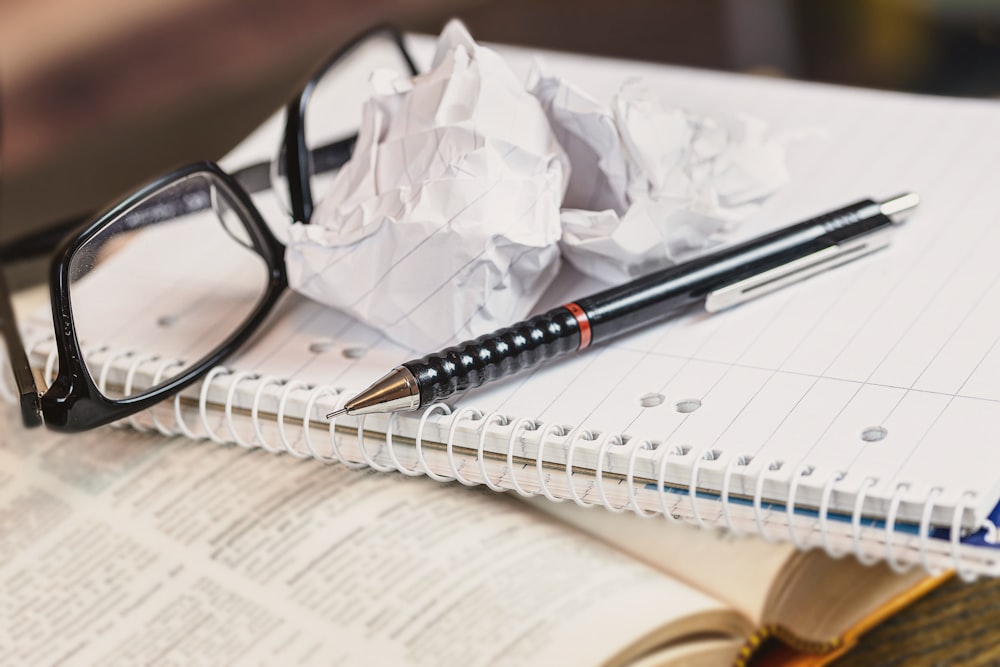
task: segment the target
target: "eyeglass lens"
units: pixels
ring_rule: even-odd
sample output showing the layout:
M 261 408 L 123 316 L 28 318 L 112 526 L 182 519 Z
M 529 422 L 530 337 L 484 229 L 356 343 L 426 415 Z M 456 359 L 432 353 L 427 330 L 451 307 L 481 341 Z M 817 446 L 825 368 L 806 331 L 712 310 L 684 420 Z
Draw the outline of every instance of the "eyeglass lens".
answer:
M 247 320 L 267 290 L 269 275 L 265 261 L 250 247 L 247 226 L 226 189 L 209 173 L 195 173 L 163 187 L 111 220 L 79 247 L 70 260 L 71 283 L 69 293 L 73 319 L 89 374 L 105 396 L 112 399 L 139 395 L 175 377 L 213 352 Z M 134 357 L 131 350 L 144 350 L 143 358 Z

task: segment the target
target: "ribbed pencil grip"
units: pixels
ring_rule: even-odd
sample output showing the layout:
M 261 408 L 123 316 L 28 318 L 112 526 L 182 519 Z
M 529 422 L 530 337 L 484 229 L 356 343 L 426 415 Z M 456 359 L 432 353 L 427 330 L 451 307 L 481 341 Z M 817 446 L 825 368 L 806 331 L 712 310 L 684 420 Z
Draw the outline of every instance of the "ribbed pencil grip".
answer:
M 474 388 L 491 381 L 514 374 L 548 360 L 577 350 L 580 342 L 580 330 L 575 315 L 561 306 L 533 318 L 404 364 L 417 380 L 420 387 L 421 405 L 426 406 L 445 399 L 457 392 Z

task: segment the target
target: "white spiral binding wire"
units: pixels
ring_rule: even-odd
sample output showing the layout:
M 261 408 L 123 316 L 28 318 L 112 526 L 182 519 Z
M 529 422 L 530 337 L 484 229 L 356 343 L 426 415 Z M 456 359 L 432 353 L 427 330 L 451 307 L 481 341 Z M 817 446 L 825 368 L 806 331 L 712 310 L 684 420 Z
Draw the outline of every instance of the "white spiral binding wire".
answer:
M 636 461 L 640 451 L 650 451 L 654 450 L 656 446 L 652 443 L 648 441 L 644 441 L 633 447 L 629 457 L 626 476 L 626 483 L 628 498 L 628 504 L 636 515 L 642 518 L 653 518 L 658 514 L 654 511 L 647 511 L 641 508 L 636 498 L 634 477 Z
M 133 395 L 133 387 L 136 373 L 142 364 L 155 362 L 159 360 L 158 355 L 152 354 L 146 354 L 142 355 L 138 355 L 127 371 L 124 384 L 123 393 L 126 397 Z M 136 419 L 137 415 L 130 415 L 125 422 L 138 432 L 150 432 L 149 428 L 142 424 Z
M 477 462 L 483 483 L 491 490 L 495 492 L 503 492 L 507 489 L 491 481 L 485 466 L 485 444 L 488 433 L 488 428 L 491 424 L 495 423 L 503 427 L 510 423 L 506 416 L 496 412 L 493 412 L 483 418 L 477 445 Z
M 703 457 L 707 452 L 704 454 L 697 454 L 694 456 L 688 483 L 688 496 L 690 504 L 691 512 L 697 526 L 702 529 L 706 527 L 696 501 L 697 497 L 697 482 L 701 464 L 704 459 Z
M 451 408 L 447 404 L 441 403 L 434 403 L 426 408 L 421 415 L 417 429 L 415 444 L 415 449 L 419 465 L 427 476 L 436 481 L 441 482 L 450 482 L 453 478 L 433 472 L 427 464 L 422 451 L 424 430 L 428 419 L 435 411 L 441 411 L 443 415 L 451 415 Z
M 919 560 L 923 568 L 932 576 L 937 576 L 943 573 L 944 569 L 932 567 L 929 561 L 928 554 L 928 550 L 930 535 L 930 522 L 936 498 L 941 495 L 942 491 L 941 487 L 932 487 L 929 491 L 924 501 L 923 508 L 918 530 L 918 538 Z
M 295 447 L 288 439 L 285 428 L 285 423 L 286 405 L 292 393 L 297 390 L 307 391 L 311 391 L 312 387 L 305 382 L 294 380 L 287 382 L 283 390 L 279 399 L 278 409 L 276 418 L 279 438 L 285 452 L 294 457 L 299 458 L 309 458 L 309 451 L 303 452 Z M 359 424 L 358 432 L 360 437 L 362 432 Z
M 215 433 L 209 422 L 207 410 L 207 398 L 211 384 L 215 378 L 232 375 L 232 371 L 224 366 L 216 366 L 209 371 L 203 381 L 199 396 L 199 413 L 203 428 L 208 439 L 218 444 L 226 444 L 229 442 L 223 438 L 218 437 Z
M 327 464 L 338 462 L 335 457 L 323 455 L 315 449 L 311 437 L 311 425 L 312 413 L 318 400 L 322 397 L 328 395 L 343 402 L 346 398 L 333 388 L 329 386 L 322 385 L 315 388 L 310 394 L 305 406 L 303 420 L 303 430 L 306 448 L 309 452 L 312 458 Z
M 331 417 L 329 429 L 330 441 L 330 451 L 338 463 L 353 469 L 358 469 L 367 467 L 364 461 L 353 461 L 348 458 L 340 451 L 340 447 L 337 444 L 337 417 Z M 348 397 L 344 395 L 338 403 L 337 409 L 342 408 L 347 401 Z M 360 430 L 361 426 L 359 423 L 358 427 Z
M 801 550 L 806 550 L 809 546 L 799 540 L 796 532 L 795 509 L 795 501 L 799 484 L 802 478 L 813 474 L 814 468 L 804 463 L 800 463 L 793 472 L 789 485 L 788 497 L 786 500 L 786 511 L 787 515 L 789 536 L 790 540 L 794 546 Z
M 133 352 L 129 350 L 120 350 L 122 351 L 112 352 L 106 356 L 100 370 L 97 382 L 97 388 L 106 396 L 108 396 L 107 386 L 107 382 L 113 363 L 119 359 L 128 359 L 134 356 Z
M 576 490 L 574 480 L 573 465 L 574 455 L 578 440 L 583 436 L 586 436 L 585 440 L 591 442 L 595 439 L 593 433 L 580 427 L 573 430 L 567 438 L 566 448 L 566 460 L 565 471 L 569 494 L 574 503 L 581 507 L 588 509 L 594 505 L 583 500 Z
M 361 415 L 358 420 L 357 435 L 357 444 L 363 460 L 367 466 L 379 472 L 385 473 L 393 470 L 392 465 L 382 465 L 377 462 L 372 455 L 368 453 L 364 437 L 365 430 L 364 426 L 366 419 L 366 415 Z
M 459 424 L 463 421 L 477 421 L 483 418 L 483 413 L 477 409 L 468 407 L 460 410 L 456 413 L 453 413 L 451 423 L 448 432 L 446 444 L 446 455 L 450 470 L 453 478 L 463 485 L 468 486 L 475 486 L 477 483 L 463 477 L 460 471 L 461 466 L 456 463 L 454 452 L 454 444 L 455 438 Z
M 970 501 L 975 497 L 975 493 L 967 491 L 961 495 L 955 506 L 952 519 L 950 531 L 950 553 L 955 571 L 963 581 L 970 582 L 976 580 L 976 574 L 975 572 L 963 567 L 960 550 L 961 528 L 961 520 L 968 501 Z
M 107 355 L 101 367 L 97 384 L 98 388 L 103 395 L 108 397 L 108 392 L 106 388 L 107 382 L 110 372 L 112 362 L 118 359 L 131 359 L 134 355 L 134 351 L 123 350 Z M 114 422 L 109 425 L 117 430 L 123 428 L 127 425 L 120 422 Z
M 731 481 L 733 472 L 736 466 L 745 467 L 752 461 L 752 457 L 748 455 L 734 455 L 729 458 L 724 469 L 720 494 L 720 499 L 722 515 L 725 525 L 730 532 L 735 535 L 739 535 L 743 532 L 737 529 L 732 520 L 729 510 L 729 501 Z
M 657 468 L 656 488 L 661 512 L 665 520 L 669 523 L 679 523 L 679 520 L 667 506 L 666 498 L 667 494 L 665 483 L 666 468 L 668 463 L 669 458 L 675 454 L 682 456 L 684 455 L 684 451 L 682 447 L 676 445 L 668 448 L 660 446 L 662 452 L 659 456 Z
M 763 488 L 766 473 L 772 471 L 779 471 L 783 466 L 782 462 L 778 460 L 773 460 L 761 467 L 756 476 L 752 506 L 753 504 L 754 518 L 758 531 L 759 537 L 766 542 L 774 543 L 777 539 L 767 533 L 762 516 Z
M 352 461 L 345 456 L 340 450 L 336 440 L 336 423 L 337 417 L 331 417 L 329 423 L 329 443 L 332 454 L 342 464 L 351 469 L 359 469 L 368 467 L 364 460 L 360 461 Z M 346 403 L 348 398 L 345 394 L 340 405 L 339 404 L 337 409 L 342 408 L 342 403 Z M 359 420 L 358 429 L 358 435 L 362 436 L 361 424 Z
M 236 391 L 240 383 L 248 379 L 255 380 L 261 379 L 258 373 L 247 371 L 241 371 L 232 375 L 230 379 L 230 385 L 228 390 L 224 407 L 224 411 L 229 433 L 234 443 L 241 447 L 249 449 L 256 447 L 255 441 L 246 442 L 235 427 L 233 412 Z
M 545 498 L 552 502 L 563 502 L 565 499 L 553 495 L 548 488 L 544 468 L 544 452 L 546 448 L 548 437 L 551 435 L 562 437 L 566 435 L 565 429 L 561 425 L 552 423 L 545 426 L 540 433 L 535 462 L 535 467 L 540 491 Z
M 575 451 L 582 441 L 592 444 L 597 438 L 589 431 L 576 427 L 567 434 L 565 427 L 551 423 L 540 430 L 534 462 L 538 490 L 526 489 L 519 481 L 514 463 L 515 442 L 525 431 L 538 430 L 539 424 L 526 417 L 511 424 L 509 418 L 496 412 L 485 416 L 476 408 L 464 408 L 454 413 L 447 404 L 435 404 L 424 410 L 417 427 L 415 446 L 417 464 L 407 469 L 395 454 L 392 438 L 398 414 L 389 416 L 384 440 L 391 464 L 381 464 L 367 451 L 364 440 L 364 417 L 358 420 L 357 435 L 362 461 L 351 461 L 337 448 L 335 418 L 328 421 L 330 455 L 317 450 L 311 436 L 312 414 L 319 399 L 329 395 L 342 404 L 347 395 L 329 386 L 313 387 L 299 381 L 288 381 L 244 371 L 235 373 L 221 366 L 210 369 L 202 383 L 197 406 L 205 436 L 196 435 L 183 419 L 179 394 L 174 397 L 175 429 L 163 424 L 154 407 L 149 410 L 153 428 L 168 437 L 180 433 L 191 439 L 207 438 L 218 443 L 234 442 L 245 448 L 259 447 L 273 453 L 285 452 L 299 458 L 313 458 L 326 463 L 338 462 L 352 468 L 370 467 L 381 472 L 397 471 L 412 476 L 424 475 L 441 482 L 456 480 L 469 487 L 481 483 L 498 492 L 507 490 L 490 479 L 485 466 L 485 445 L 490 425 L 508 426 L 506 458 L 511 487 L 522 496 L 543 495 L 552 502 L 566 501 L 550 491 L 544 466 L 546 449 L 562 439 L 566 457 L 565 473 L 570 500 L 586 509 L 599 503 L 614 513 L 630 509 L 643 519 L 662 514 L 668 521 L 678 522 L 669 505 L 664 473 L 671 457 L 689 454 L 681 447 L 658 447 L 647 441 L 634 444 L 628 458 L 625 479 L 627 498 L 623 505 L 614 506 L 608 498 L 604 470 L 609 449 L 624 442 L 620 435 L 607 434 L 600 438 L 593 481 L 599 501 L 589 501 L 581 497 L 574 482 L 573 465 Z M 931 520 L 938 497 L 944 492 L 939 486 L 930 489 L 922 504 L 915 558 L 897 550 L 895 528 L 902 499 L 910 486 L 899 483 L 891 499 L 884 526 L 885 543 L 883 559 L 893 571 L 904 572 L 917 563 L 932 576 L 944 571 L 930 560 Z M 860 562 L 870 565 L 881 558 L 864 551 L 862 513 L 868 490 L 878 483 L 873 477 L 865 478 L 855 497 L 851 520 L 851 547 L 838 551 L 830 541 L 829 512 L 834 488 L 847 476 L 846 470 L 833 473 L 822 487 L 817 518 L 820 546 L 830 557 L 839 558 L 851 551 Z M 130 395 L 141 366 L 161 362 L 151 378 L 155 388 L 173 367 L 183 367 L 185 362 L 175 359 L 161 360 L 154 354 L 137 356 L 132 351 L 118 351 L 105 356 L 96 382 L 104 394 L 115 362 L 130 359 L 124 381 L 124 395 Z M 451 476 L 436 473 L 428 466 L 422 449 L 428 420 L 436 412 L 451 416 L 445 450 Z M 652 449 L 658 450 L 652 461 L 656 470 L 656 491 L 661 511 L 645 511 L 637 501 L 635 474 L 638 459 Z M 479 422 L 476 460 L 482 482 L 464 478 L 455 450 L 457 432 L 462 423 Z M 955 505 L 950 530 L 950 559 L 959 576 L 968 581 L 977 575 L 963 563 L 961 554 L 962 516 L 974 494 L 966 491 Z M 258 381 L 250 413 L 255 437 L 248 443 L 235 426 L 233 411 L 239 385 L 249 380 Z M 267 386 L 282 386 L 276 418 L 280 444 L 272 446 L 264 440 L 260 423 L 260 403 Z M 208 418 L 208 396 L 212 382 L 228 375 L 229 381 L 224 407 L 229 440 L 218 436 Z M 305 451 L 293 444 L 286 431 L 286 406 L 295 391 L 309 391 L 302 423 Z M 734 470 L 749 465 L 751 456 L 732 455 L 723 470 L 720 495 L 721 519 L 732 533 L 739 534 L 728 509 Z M 795 468 L 790 479 L 786 508 L 790 541 L 801 550 L 809 547 L 795 532 L 796 499 L 801 478 L 811 475 L 814 469 L 803 463 Z M 763 518 L 763 491 L 768 473 L 782 469 L 780 461 L 771 461 L 757 472 L 752 501 L 758 535 L 766 541 L 774 541 Z M 704 462 L 719 458 L 712 450 L 693 456 L 687 489 L 693 521 L 702 529 L 708 526 L 697 504 L 698 479 Z M 47 352 L 43 374 L 47 384 L 53 383 L 59 355 L 54 344 Z M 0 392 L 10 400 L 16 399 L 7 379 L 0 379 Z M 53 339 L 49 336 L 34 339 L 26 348 L 30 356 L 38 346 Z M 153 431 L 132 416 L 125 421 L 137 431 Z
M 489 425 L 508 426 L 510 419 L 496 412 L 484 417 L 478 409 L 465 408 L 453 414 L 447 404 L 435 404 L 425 409 L 418 424 L 415 447 L 417 463 L 411 470 L 403 466 L 394 452 L 392 437 L 396 414 L 390 415 L 385 435 L 387 451 L 393 465 L 380 465 L 367 451 L 363 438 L 364 418 L 359 419 L 357 428 L 358 446 L 364 461 L 349 461 L 336 446 L 335 419 L 329 422 L 331 457 L 322 455 L 311 443 L 309 423 L 316 401 L 324 394 L 341 395 L 329 387 L 310 387 L 301 382 L 287 383 L 271 378 L 261 383 L 256 393 L 252 418 L 261 447 L 273 452 L 283 451 L 302 458 L 311 457 L 328 463 L 336 461 L 353 468 L 369 467 L 382 472 L 396 471 L 413 476 L 424 474 L 440 482 L 456 480 L 469 487 L 479 483 L 463 477 L 454 451 L 457 429 L 462 421 L 481 421 L 476 458 L 483 484 L 495 491 L 507 490 L 490 479 L 485 467 L 485 443 Z M 547 485 L 544 469 L 544 453 L 552 436 L 565 437 L 566 463 L 565 470 L 570 498 L 578 505 L 588 508 L 598 503 L 584 500 L 579 494 L 573 481 L 573 457 L 582 435 L 588 443 L 596 440 L 590 432 L 577 427 L 566 436 L 564 427 L 552 423 L 539 433 L 535 463 L 538 491 L 525 489 L 518 479 L 513 461 L 515 441 L 525 430 L 537 430 L 538 424 L 529 418 L 520 418 L 510 428 L 506 450 L 507 470 L 513 490 L 523 496 L 543 495 L 554 503 L 566 500 L 553 495 Z M 840 471 L 832 475 L 823 487 L 818 515 L 821 548 L 832 557 L 839 558 L 851 550 L 864 565 L 879 561 L 878 555 L 863 553 L 861 514 L 868 489 L 878 481 L 867 477 L 858 492 L 851 517 L 852 548 L 839 551 L 829 541 L 829 507 L 834 486 L 845 478 L 846 472 Z M 651 442 L 635 444 L 629 456 L 626 481 L 627 501 L 616 507 L 608 499 L 604 485 L 604 461 L 611 446 L 623 444 L 621 436 L 610 434 L 603 437 L 598 448 L 594 479 L 600 503 L 609 511 L 620 512 L 630 508 L 638 515 L 647 519 L 658 513 L 643 510 L 636 500 L 634 476 L 639 453 L 651 449 Z M 451 416 L 446 444 L 446 454 L 451 476 L 434 473 L 427 464 L 423 451 L 423 441 L 428 419 L 437 411 Z M 281 447 L 269 447 L 261 437 L 258 414 L 261 392 L 266 385 L 285 384 L 280 400 L 277 418 Z M 310 390 L 303 427 L 307 452 L 296 449 L 288 440 L 285 430 L 285 406 L 291 393 L 297 389 Z M 906 485 L 899 485 L 890 503 L 885 526 L 885 559 L 889 567 L 898 572 L 907 571 L 915 562 L 908 557 L 901 560 L 895 550 L 895 523 Z M 919 528 L 919 563 L 931 574 L 941 573 L 929 561 L 930 520 L 935 498 L 942 490 L 934 487 L 925 500 Z M 669 457 L 688 454 L 682 447 L 675 446 L 658 454 L 656 489 L 662 514 L 669 521 L 678 522 L 668 506 L 665 473 Z M 754 515 L 759 535 L 766 541 L 775 541 L 768 533 L 762 515 L 763 487 L 768 473 L 782 469 L 781 461 L 773 461 L 758 471 L 753 499 Z M 794 530 L 795 501 L 801 478 L 812 474 L 814 468 L 802 463 L 794 471 L 790 481 L 786 510 L 788 514 L 790 539 L 797 548 L 806 549 L 809 545 L 799 540 Z M 975 578 L 975 572 L 962 566 L 960 549 L 961 519 L 968 492 L 955 508 L 951 533 L 951 557 L 958 574 L 967 581 Z M 724 471 L 720 501 L 724 523 L 733 533 L 738 533 L 729 513 L 729 496 L 732 473 L 736 467 L 749 465 L 751 456 L 734 456 L 728 461 Z M 694 520 L 701 528 L 707 527 L 696 502 L 698 476 L 703 462 L 718 458 L 709 450 L 694 457 L 688 485 L 688 493 Z M 215 377 L 229 373 L 227 369 L 216 368 L 205 379 L 199 404 L 203 425 L 209 438 L 220 441 L 208 424 L 205 409 L 207 387 Z M 227 421 L 234 439 L 238 441 L 231 414 L 235 385 L 255 374 L 233 376 L 227 400 Z M 142 359 L 134 362 L 126 379 L 126 389 L 138 365 L 154 359 Z M 52 375 L 54 367 L 53 352 L 49 353 L 46 374 Z M 190 437 L 194 437 L 181 419 L 178 407 L 178 426 Z M 160 431 L 165 430 L 154 415 L 154 423 Z M 160 374 L 174 362 L 168 362 L 158 370 Z M 102 368 L 102 379 L 108 374 Z
M 894 550 L 895 532 L 895 524 L 902 496 L 911 486 L 906 483 L 898 484 L 891 500 L 885 523 L 885 559 L 889 567 L 896 572 L 902 574 L 908 571 L 912 565 L 910 561 L 904 562 L 898 561 Z
M 526 431 L 537 430 L 537 425 L 531 418 L 520 418 L 513 424 L 508 438 L 506 454 L 507 469 L 507 473 L 510 477 L 511 485 L 515 492 L 524 497 L 530 497 L 538 494 L 522 487 L 517 478 L 516 470 L 513 459 L 514 455 L 514 440 L 520 435 L 522 430 Z
M 621 506 L 614 506 L 609 500 L 605 492 L 603 472 L 603 464 L 612 446 L 622 446 L 625 444 L 619 434 L 608 434 L 602 440 L 598 449 L 595 470 L 595 484 L 600 502 L 607 510 L 616 513 L 624 512 L 629 507 L 629 503 L 627 502 Z
M 702 529 L 708 528 L 701 515 L 697 501 L 697 485 L 699 472 L 703 462 L 715 460 L 716 456 L 714 450 L 707 450 L 697 454 L 694 458 L 689 479 L 688 490 L 690 505 L 693 517 L 697 526 Z
M 396 470 L 405 475 L 415 477 L 423 475 L 423 470 L 419 467 L 419 462 L 412 468 L 408 468 L 402 464 L 396 455 L 393 442 L 393 430 L 397 419 L 398 413 L 393 412 L 388 418 L 385 436 L 387 452 Z
M 184 365 L 177 359 L 168 359 L 163 361 L 154 373 L 152 381 L 152 386 L 158 386 L 167 370 L 175 366 L 180 367 Z M 149 409 L 151 421 L 158 432 L 167 437 L 172 437 L 176 435 L 178 430 L 169 428 L 161 422 L 156 410 L 156 405 Z
M 254 430 L 255 442 L 263 449 L 271 453 L 278 453 L 282 451 L 280 446 L 273 446 L 269 444 L 263 434 L 259 419 L 260 409 L 260 405 L 265 389 L 270 386 L 285 386 L 285 380 L 274 376 L 266 376 L 259 379 L 257 387 L 255 391 L 251 405 L 251 424 Z
M 834 559 L 840 559 L 848 553 L 849 549 L 839 550 L 835 550 L 829 540 L 829 518 L 828 514 L 830 502 L 834 486 L 848 475 L 846 471 L 837 471 L 829 477 L 823 488 L 818 513 L 818 525 L 820 534 L 821 546 L 827 555 Z
M 851 518 L 852 536 L 852 549 L 858 561 L 866 565 L 871 565 L 878 561 L 878 557 L 864 553 L 861 537 L 862 530 L 861 523 L 861 518 L 865 499 L 869 488 L 877 484 L 877 479 L 870 477 L 865 477 L 857 493 Z
M 174 397 L 173 404 L 175 421 L 180 432 L 183 436 L 193 440 L 198 440 L 201 438 L 189 428 L 186 423 L 183 416 L 183 411 L 181 405 L 181 394 L 177 393 Z

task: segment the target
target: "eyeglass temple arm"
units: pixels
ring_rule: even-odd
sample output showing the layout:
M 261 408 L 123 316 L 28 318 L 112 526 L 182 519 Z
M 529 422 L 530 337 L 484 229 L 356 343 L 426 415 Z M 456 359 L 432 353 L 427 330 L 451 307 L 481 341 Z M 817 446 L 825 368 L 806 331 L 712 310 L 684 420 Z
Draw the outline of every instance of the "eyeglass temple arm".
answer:
M 26 260 L 46 254 L 56 247 L 69 233 L 95 217 L 92 213 L 84 216 L 75 217 L 47 226 L 43 230 L 23 235 L 0 244 L 0 261 L 8 263 Z M 358 137 L 354 135 L 316 148 L 311 151 L 314 173 L 323 173 L 334 171 L 342 167 L 350 158 Z M 272 187 L 270 162 L 261 162 L 244 167 L 234 172 L 233 176 L 242 187 L 250 194 L 262 192 Z M 205 205 L 200 203 L 193 207 L 182 199 L 178 199 L 175 215 L 179 216 L 196 212 L 204 209 Z M 283 160 L 278 162 L 278 173 L 283 176 L 285 172 Z
M 315 148 L 310 151 L 312 173 L 325 173 L 337 170 L 344 166 L 351 157 L 358 138 L 356 134 Z M 233 172 L 233 176 L 242 187 L 251 195 L 268 189 L 273 186 L 271 178 L 271 163 L 264 162 L 249 165 Z M 285 160 L 278 160 L 277 165 L 277 173 L 282 176 L 286 175 Z
M 38 392 L 34 377 L 20 333 L 18 329 L 9 288 L 2 270 L 0 270 L 0 333 L 3 337 L 14 376 L 23 423 L 27 427 L 35 427 L 43 425 Z

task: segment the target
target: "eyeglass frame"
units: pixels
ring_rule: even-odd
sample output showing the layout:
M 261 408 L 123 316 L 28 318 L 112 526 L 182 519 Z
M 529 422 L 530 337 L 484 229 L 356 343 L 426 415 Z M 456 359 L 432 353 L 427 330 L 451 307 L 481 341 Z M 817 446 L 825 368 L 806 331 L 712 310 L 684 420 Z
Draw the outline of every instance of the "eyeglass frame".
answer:
M 394 42 L 411 76 L 419 73 L 399 31 L 391 26 L 378 26 L 360 35 L 331 56 L 286 108 L 286 122 L 283 146 L 286 152 L 284 161 L 286 178 L 289 184 L 291 214 L 294 220 L 305 222 L 311 220 L 314 208 L 310 178 L 315 171 L 309 168 L 311 152 L 306 144 L 305 115 L 311 98 L 320 82 L 340 61 L 349 56 L 364 43 L 373 37 L 382 36 L 390 38 Z M 357 136 L 328 145 L 325 149 L 331 152 L 340 150 L 345 158 L 350 158 Z
M 70 432 L 86 431 L 139 413 L 191 386 L 245 344 L 263 324 L 288 286 L 283 244 L 275 236 L 249 196 L 265 188 L 250 190 L 240 182 L 240 175 L 259 184 L 260 169 L 267 168 L 270 182 L 270 164 L 252 165 L 231 174 L 208 160 L 182 167 L 146 185 L 63 239 L 52 259 L 49 275 L 54 337 L 59 363 L 55 379 L 40 394 L 17 323 L 7 282 L 0 270 L 0 329 L 14 375 L 23 424 L 29 428 L 43 425 L 55 431 Z M 195 174 L 208 174 L 237 209 L 254 251 L 264 260 L 269 278 L 262 297 L 240 327 L 203 358 L 174 377 L 137 395 L 112 399 L 104 395 L 85 366 L 83 352 L 74 323 L 70 293 L 72 257 L 89 241 L 153 194 Z M 377 26 L 358 35 L 331 56 L 287 106 L 280 164 L 284 165 L 293 221 L 310 222 L 314 206 L 310 180 L 313 154 L 306 145 L 305 115 L 310 99 L 320 81 L 344 59 L 369 40 L 381 36 L 390 37 L 413 76 L 418 72 L 399 31 L 392 26 Z M 332 156 L 331 169 L 340 167 L 350 158 L 357 136 L 318 148 Z M 23 247 L 39 247 L 47 231 L 27 243 Z

